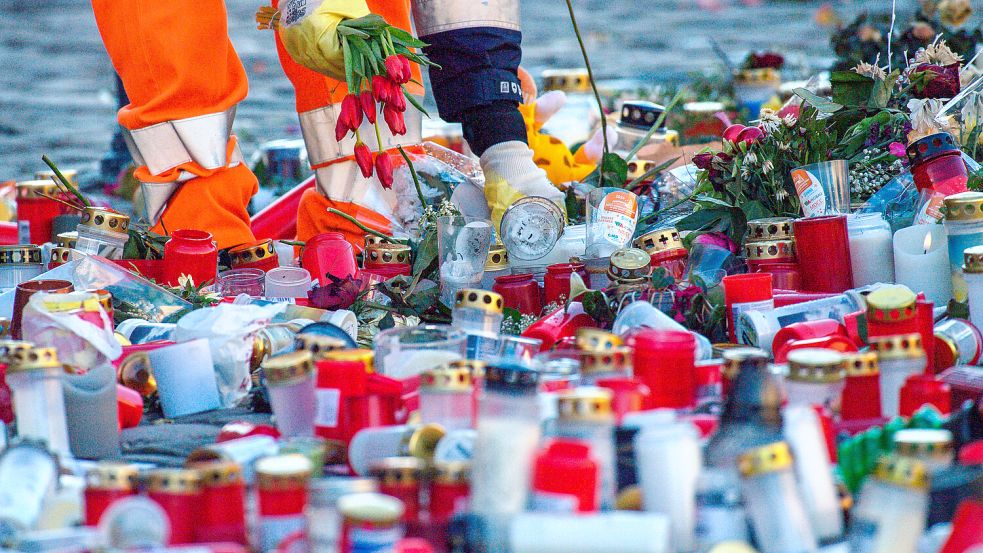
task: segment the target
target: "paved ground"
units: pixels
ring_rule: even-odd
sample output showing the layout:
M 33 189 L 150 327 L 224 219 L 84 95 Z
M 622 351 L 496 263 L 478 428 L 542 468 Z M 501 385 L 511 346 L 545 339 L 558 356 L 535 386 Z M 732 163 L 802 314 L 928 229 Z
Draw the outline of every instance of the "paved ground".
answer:
M 113 129 L 115 104 L 111 70 L 87 0 L 46 0 L 39 2 L 0 0 L 0 15 L 5 23 L 0 36 L 0 178 L 22 179 L 43 166 L 39 158 L 44 152 L 64 166 L 90 164 L 103 155 Z M 609 78 L 633 76 L 645 80 L 659 80 L 719 66 L 706 39 L 713 37 L 737 59 L 749 49 L 777 48 L 786 52 L 792 67 L 828 65 L 828 32 L 812 22 L 819 1 L 771 2 L 754 8 L 729 0 L 717 11 L 699 10 L 691 0 L 574 0 L 598 75 Z M 248 157 L 260 141 L 298 135 L 290 85 L 280 70 L 269 32 L 256 31 L 251 19 L 258 1 L 228 0 L 232 39 L 250 75 L 251 93 L 239 109 L 236 128 Z M 544 68 L 578 66 L 580 57 L 563 0 L 523 0 L 525 65 L 535 73 Z M 840 1 L 835 8 L 845 18 L 868 6 L 872 9 L 890 9 L 887 0 Z M 912 12 L 914 0 L 898 0 L 899 12 Z

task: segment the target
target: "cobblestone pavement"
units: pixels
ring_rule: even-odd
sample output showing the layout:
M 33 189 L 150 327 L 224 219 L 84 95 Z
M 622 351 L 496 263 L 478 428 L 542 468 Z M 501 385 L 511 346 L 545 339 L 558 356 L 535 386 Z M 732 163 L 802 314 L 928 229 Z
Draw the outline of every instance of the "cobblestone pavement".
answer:
M 88 0 L 46 0 L 39 2 L 0 0 L 0 15 L 6 24 L 0 34 L 0 180 L 24 178 L 43 166 L 39 158 L 44 152 L 64 166 L 84 166 L 98 160 L 105 153 L 114 125 L 115 102 L 111 68 L 97 31 Z M 776 48 L 786 53 L 792 66 L 828 64 L 828 31 L 817 26 L 812 19 L 819 1 L 773 2 L 752 8 L 730 0 L 718 11 L 699 10 L 691 0 L 574 0 L 574 4 L 598 75 L 607 78 L 632 76 L 644 80 L 666 79 L 721 65 L 709 46 L 708 38 L 713 37 L 736 59 L 749 49 Z M 256 30 L 252 18 L 259 1 L 227 0 L 232 39 L 250 76 L 250 94 L 237 110 L 236 129 L 247 157 L 261 141 L 299 135 L 291 88 L 279 67 L 270 33 Z M 525 65 L 535 74 L 546 67 L 570 67 L 583 65 L 563 0 L 523 0 L 524 47 Z M 834 7 L 844 19 L 863 9 L 889 10 L 888 0 L 858 0 L 848 3 L 839 3 Z M 898 0 L 901 21 L 913 10 L 914 0 Z

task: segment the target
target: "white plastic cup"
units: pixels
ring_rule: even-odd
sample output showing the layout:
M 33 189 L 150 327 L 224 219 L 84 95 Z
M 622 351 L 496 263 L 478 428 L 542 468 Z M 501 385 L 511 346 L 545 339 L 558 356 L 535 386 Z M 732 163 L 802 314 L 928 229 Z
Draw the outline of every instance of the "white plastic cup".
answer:
M 670 521 L 672 551 L 691 551 L 695 549 L 696 505 L 695 499 L 702 461 L 698 430 L 690 423 L 675 422 L 673 423 L 644 426 L 634 439 L 634 448 L 637 459 L 637 471 L 642 494 L 644 511 L 663 513 Z
M 265 296 L 273 298 L 306 298 L 311 286 L 311 275 L 306 269 L 295 267 L 285 267 L 281 266 L 267 272 L 265 276 Z
M 170 418 L 218 409 L 221 405 L 215 375 L 215 371 L 208 340 L 202 338 L 148 351 L 147 355 L 155 378 L 164 416 Z

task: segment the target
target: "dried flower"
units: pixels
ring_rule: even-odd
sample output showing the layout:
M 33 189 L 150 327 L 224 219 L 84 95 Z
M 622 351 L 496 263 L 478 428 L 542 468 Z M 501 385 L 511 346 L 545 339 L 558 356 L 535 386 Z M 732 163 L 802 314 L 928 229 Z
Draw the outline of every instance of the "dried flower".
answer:
M 868 77 L 875 80 L 885 80 L 887 77 L 885 70 L 875 65 L 863 62 L 851 69 L 856 73 Z
M 913 22 L 911 31 L 913 36 L 919 40 L 926 42 L 932 40 L 936 33 L 935 29 L 930 24 L 920 21 L 918 21 L 914 23 Z
M 938 5 L 939 15 L 941 22 L 947 26 L 956 27 L 962 26 L 969 18 L 972 15 L 973 11 L 969 0 L 941 0 Z
M 864 25 L 858 28 L 857 33 L 858 38 L 863 42 L 880 42 L 882 38 L 881 32 L 875 27 L 871 25 Z
M 354 148 L 354 158 L 361 171 L 363 177 L 367 178 L 371 176 L 373 171 L 373 166 L 372 153 L 366 144 L 360 140 L 358 140 Z
M 312 306 L 321 309 L 330 310 L 347 309 L 353 305 L 360 294 L 362 281 L 351 277 L 341 279 L 327 272 L 326 276 L 331 281 L 325 285 L 316 287 L 307 293 Z
M 959 63 L 963 60 L 962 56 L 952 51 L 947 45 L 944 40 L 939 40 L 937 43 L 929 45 L 917 51 L 914 58 L 915 64 L 930 64 L 944 67 Z
M 959 64 L 957 62 L 943 67 L 938 65 L 924 63 L 919 65 L 909 73 L 909 79 L 914 85 L 915 96 L 919 98 L 951 98 L 960 92 L 961 85 L 959 75 Z

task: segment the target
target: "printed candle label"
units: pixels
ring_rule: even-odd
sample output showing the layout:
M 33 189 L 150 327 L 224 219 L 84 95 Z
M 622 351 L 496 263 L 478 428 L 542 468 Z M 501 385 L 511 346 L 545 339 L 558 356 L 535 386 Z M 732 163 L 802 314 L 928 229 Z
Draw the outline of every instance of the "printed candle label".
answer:
M 764 311 L 774 309 L 774 300 L 772 299 L 758 301 L 752 302 L 736 303 L 732 305 L 732 316 L 735 323 L 741 319 L 741 314 L 752 311 Z
M 923 193 L 923 200 L 913 220 L 913 225 L 926 224 L 935 224 L 944 217 L 941 211 L 943 205 L 944 195 L 937 192 L 932 192 L 926 199 Z
M 615 191 L 605 196 L 598 209 L 597 221 L 602 229 L 602 235 L 605 240 L 614 244 L 627 244 L 634 233 L 638 207 L 636 197 L 629 192 Z
M 810 172 L 801 169 L 797 169 L 792 171 L 791 175 L 802 207 L 804 217 L 812 217 L 824 214 L 826 211 L 826 200 L 821 183 L 815 175 Z
M 321 427 L 336 428 L 339 422 L 340 390 L 331 388 L 320 388 L 316 390 L 316 396 L 317 406 L 315 420 L 315 425 Z

